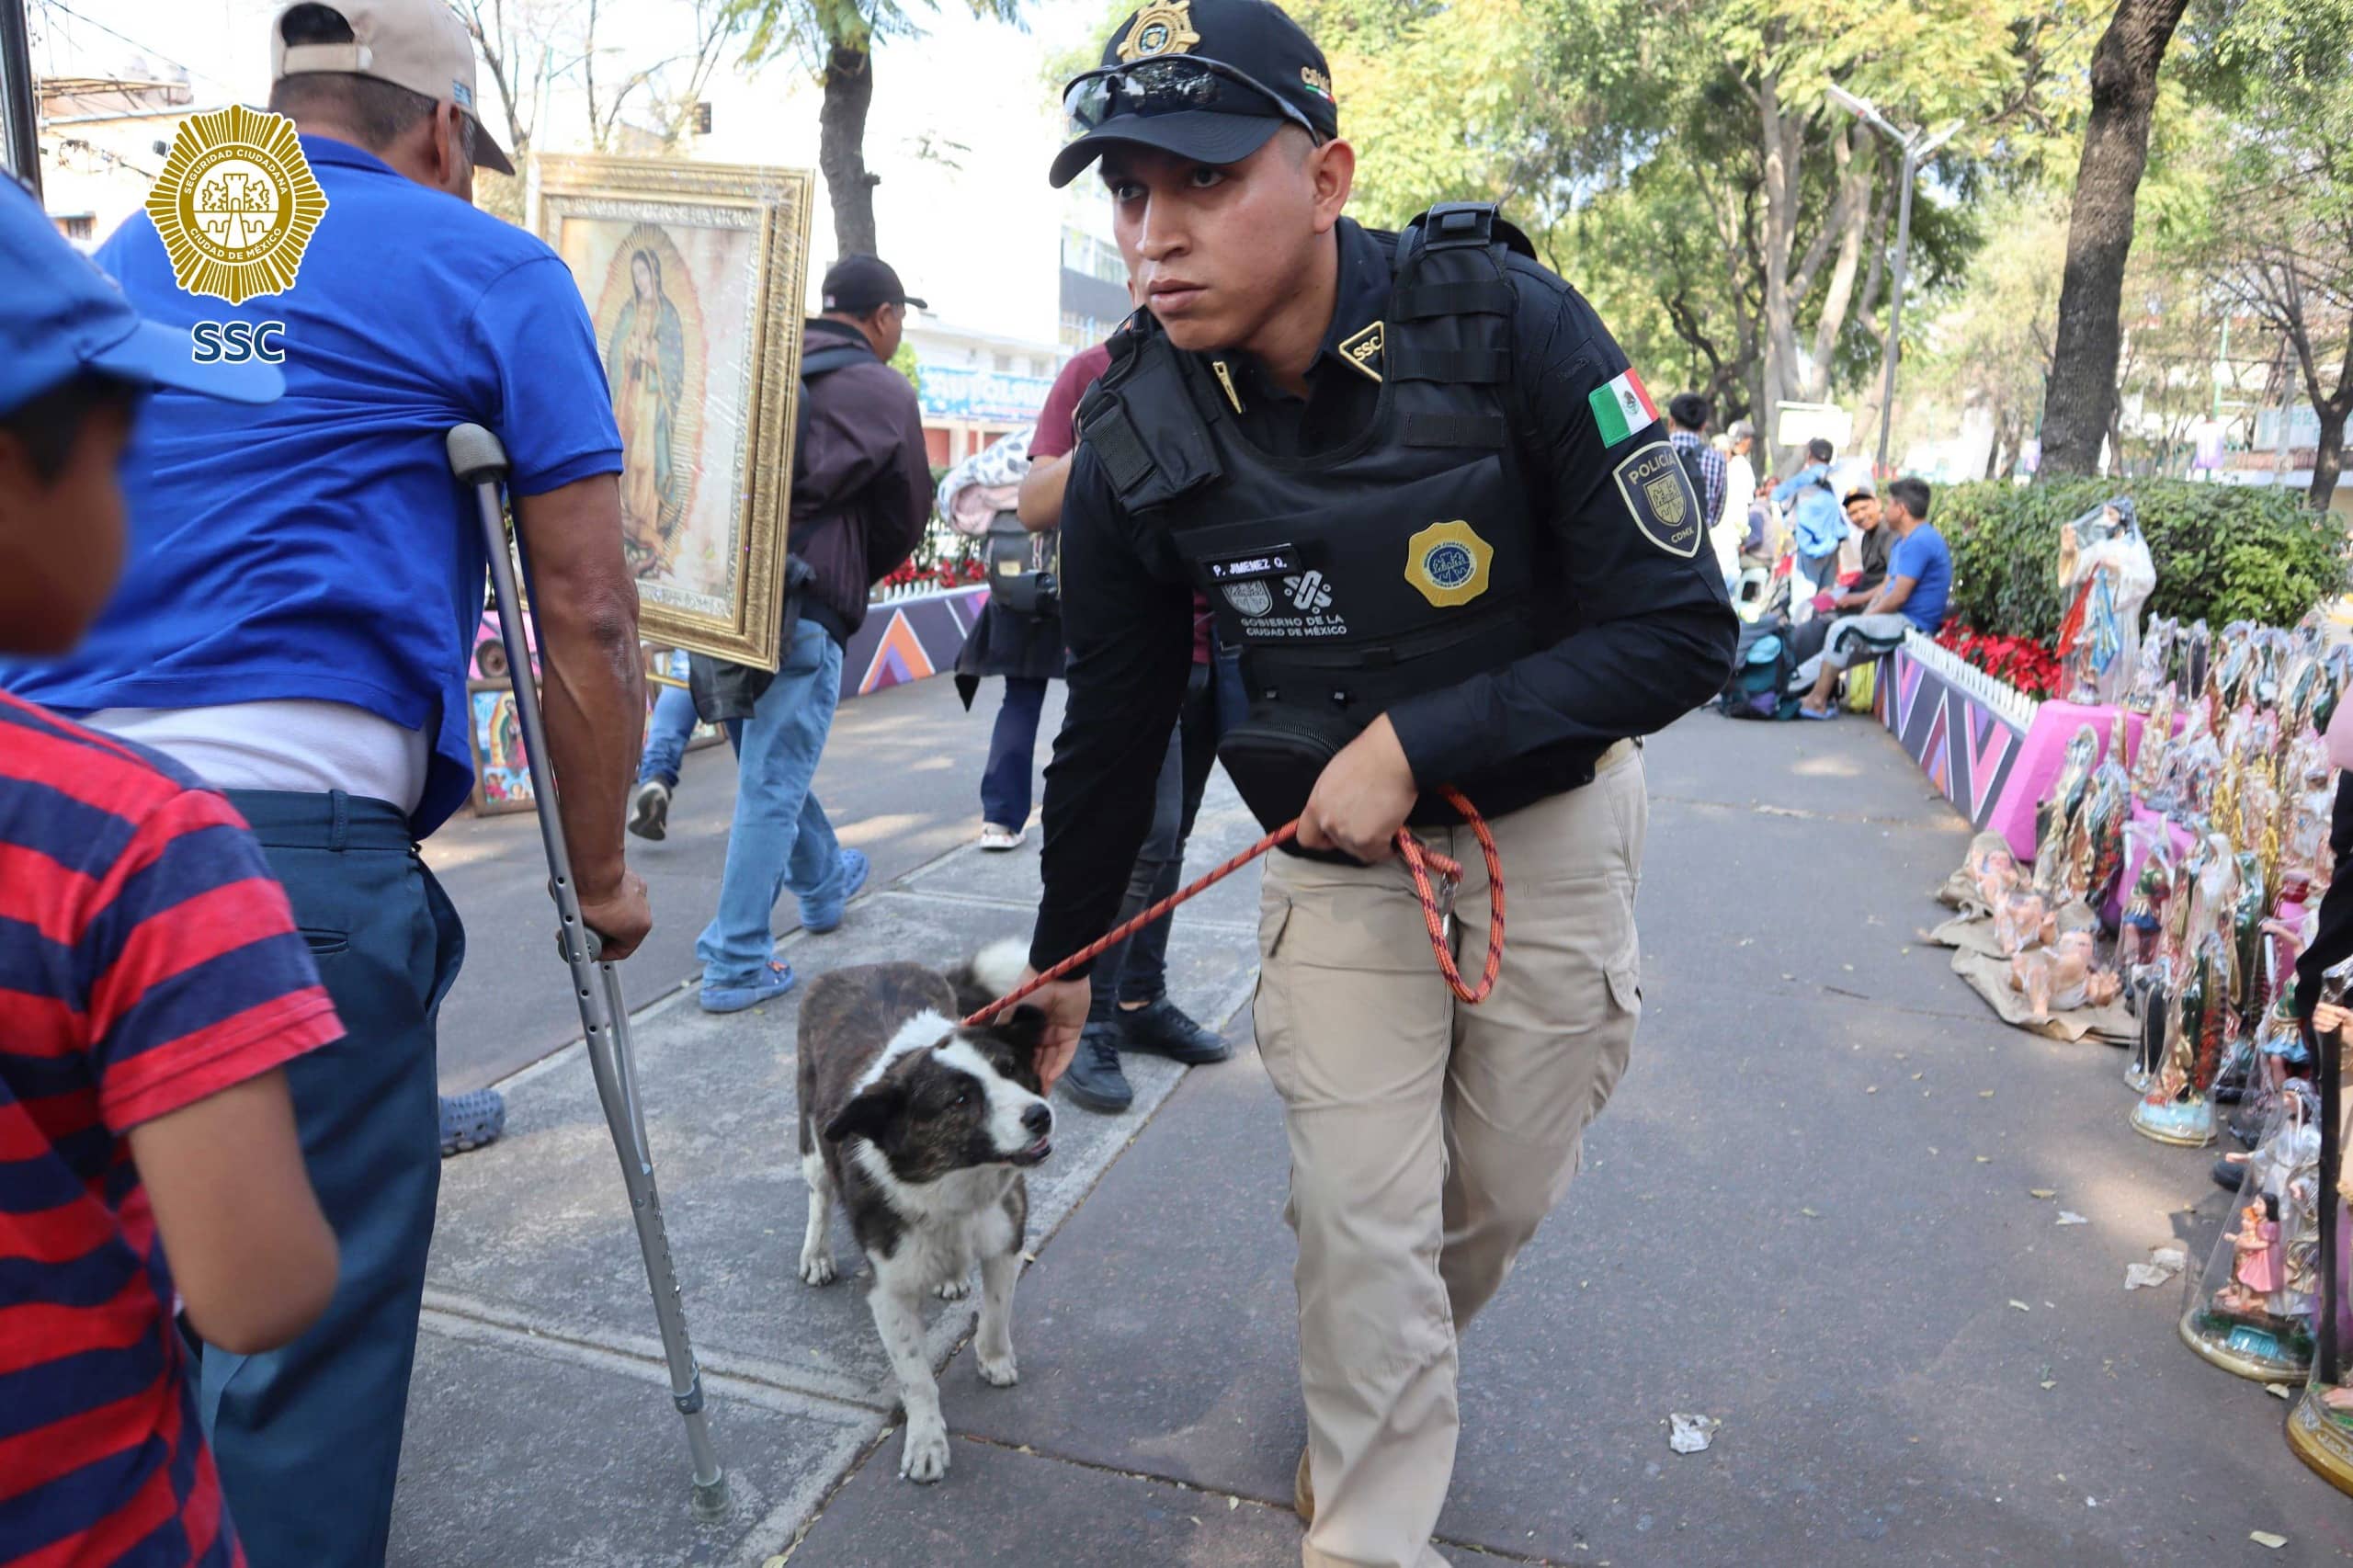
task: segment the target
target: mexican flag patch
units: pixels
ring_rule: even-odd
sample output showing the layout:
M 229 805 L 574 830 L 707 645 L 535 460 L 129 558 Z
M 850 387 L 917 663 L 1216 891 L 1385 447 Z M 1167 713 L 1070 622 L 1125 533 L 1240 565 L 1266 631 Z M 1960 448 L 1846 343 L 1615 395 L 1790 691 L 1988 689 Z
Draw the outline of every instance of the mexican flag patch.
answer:
M 1589 400 L 1605 448 L 1612 447 L 1659 420 L 1658 411 L 1638 375 L 1631 367 L 1608 383 L 1589 393 Z

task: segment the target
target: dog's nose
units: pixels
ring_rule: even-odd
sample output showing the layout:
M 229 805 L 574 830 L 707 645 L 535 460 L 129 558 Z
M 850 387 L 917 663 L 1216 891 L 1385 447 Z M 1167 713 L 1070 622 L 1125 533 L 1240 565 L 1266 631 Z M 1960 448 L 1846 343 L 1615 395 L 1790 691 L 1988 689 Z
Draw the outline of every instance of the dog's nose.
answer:
M 1050 1131 L 1052 1124 L 1052 1113 L 1048 1106 L 1041 1102 L 1027 1107 L 1020 1117 L 1023 1129 L 1034 1135 L 1041 1136 Z

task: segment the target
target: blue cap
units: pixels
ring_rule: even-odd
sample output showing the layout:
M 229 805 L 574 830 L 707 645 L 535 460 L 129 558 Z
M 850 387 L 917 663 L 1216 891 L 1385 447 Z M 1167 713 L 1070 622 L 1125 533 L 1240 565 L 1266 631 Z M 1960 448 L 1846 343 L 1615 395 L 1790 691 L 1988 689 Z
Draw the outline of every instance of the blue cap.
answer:
M 204 365 L 194 362 L 187 330 L 144 320 L 107 276 L 60 235 L 37 199 L 14 180 L 0 173 L 0 417 L 87 369 L 141 387 L 167 386 L 253 404 L 272 402 L 283 392 L 283 376 L 276 366 L 259 361 Z

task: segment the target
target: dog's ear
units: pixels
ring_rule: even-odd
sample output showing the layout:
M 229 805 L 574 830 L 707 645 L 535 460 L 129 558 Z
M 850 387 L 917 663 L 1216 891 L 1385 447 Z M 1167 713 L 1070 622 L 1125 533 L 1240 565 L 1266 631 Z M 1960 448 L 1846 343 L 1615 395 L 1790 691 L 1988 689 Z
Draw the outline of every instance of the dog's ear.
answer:
M 1039 1057 L 1048 1020 L 1043 1009 L 1026 1003 L 1017 1006 L 1000 1021 L 989 1025 L 986 1033 L 1012 1051 L 1014 1081 L 1035 1093 L 1041 1085 Z
M 989 1031 L 1024 1055 L 1034 1055 L 1041 1042 L 1048 1019 L 1043 1009 L 1032 1004 L 1024 1003 L 1017 1006 L 1001 1019 L 988 1026 Z
M 852 1135 L 863 1136 L 879 1144 L 885 1131 L 901 1115 L 906 1096 L 903 1086 L 887 1080 L 870 1086 L 850 1100 L 827 1124 L 824 1135 L 829 1142 L 839 1142 Z

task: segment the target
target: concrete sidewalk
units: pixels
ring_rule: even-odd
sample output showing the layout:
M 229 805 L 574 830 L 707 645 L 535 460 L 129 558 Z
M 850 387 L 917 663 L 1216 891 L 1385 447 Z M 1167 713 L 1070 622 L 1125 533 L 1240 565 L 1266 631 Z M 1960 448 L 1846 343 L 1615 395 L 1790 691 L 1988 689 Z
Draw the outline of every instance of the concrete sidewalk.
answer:
M 2001 1027 L 1915 937 L 1968 833 L 1888 737 L 1869 723 L 1743 725 L 1698 715 L 1647 748 L 1654 812 L 1643 900 L 1646 1015 L 1631 1070 L 1589 1140 L 1585 1175 L 1464 1347 L 1462 1449 L 1440 1538 L 1455 1562 L 1818 1564 L 2325 1562 L 2353 1558 L 2353 1511 L 2285 1449 L 2279 1401 L 2194 1358 L 2177 1340 L 2177 1290 L 2123 1291 L 2123 1267 L 2175 1235 L 2201 1261 L 2226 1208 L 2199 1156 L 2132 1136 L 2117 1051 L 2047 1042 Z M 888 1377 L 855 1280 L 812 1291 L 793 1274 L 803 1204 L 792 1140 L 792 1007 L 714 1020 L 687 1003 L 640 1018 L 641 1068 L 671 1229 L 737 1507 L 720 1527 L 688 1521 L 685 1446 L 666 1393 L 624 1199 L 585 1064 L 572 1050 L 510 1082 L 510 1137 L 449 1166 L 392 1554 L 401 1565 L 763 1563 L 788 1551 L 795 1566 L 1279 1564 L 1297 1560 L 1290 1478 L 1301 1440 L 1279 1114 L 1254 1055 L 1188 1075 L 1142 1063 L 1136 1110 L 1117 1119 L 1065 1109 L 1057 1155 L 1034 1180 L 1036 1255 L 1016 1309 L 1020 1387 L 986 1389 L 958 1347 L 972 1311 L 943 1307 L 933 1330 L 956 1467 L 935 1489 L 899 1483 Z M 956 850 L 859 901 L 840 934 L 787 944 L 801 970 L 962 949 L 1026 926 L 1035 859 Z M 1184 911 L 1171 952 L 1177 996 L 1204 1017 L 1238 1009 L 1252 981 L 1252 877 Z M 1255 830 L 1220 781 L 1194 848 L 1202 867 L 1247 842 Z M 1711 1451 L 1677 1457 L 1665 1442 L 1670 1410 L 1723 1418 Z M 2254 1528 L 2290 1538 L 2276 1553 L 2247 1540 Z

